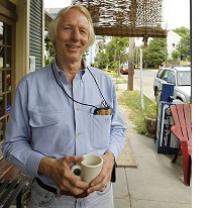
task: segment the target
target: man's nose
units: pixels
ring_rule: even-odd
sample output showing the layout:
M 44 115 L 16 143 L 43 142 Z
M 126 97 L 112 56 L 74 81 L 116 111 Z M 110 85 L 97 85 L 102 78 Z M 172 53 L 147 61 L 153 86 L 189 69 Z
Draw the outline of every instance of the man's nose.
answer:
M 77 41 L 80 39 L 80 33 L 78 29 L 73 29 L 72 34 L 71 36 L 72 40 Z

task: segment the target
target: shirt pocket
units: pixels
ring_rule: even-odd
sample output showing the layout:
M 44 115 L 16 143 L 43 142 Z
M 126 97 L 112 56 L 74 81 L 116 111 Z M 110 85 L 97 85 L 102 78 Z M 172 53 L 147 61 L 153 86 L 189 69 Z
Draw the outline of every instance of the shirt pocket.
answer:
M 111 119 L 111 115 L 93 115 L 92 124 L 92 138 L 93 146 L 96 148 L 102 149 L 106 149 L 109 145 L 110 139 L 110 135 Z
M 38 113 L 34 112 L 36 113 L 31 113 L 29 123 L 31 127 L 45 127 L 49 126 L 54 125 L 60 122 L 61 118 L 61 114 L 59 113 Z
M 42 141 L 43 143 L 43 137 L 45 142 L 49 142 L 52 140 L 50 139 L 56 138 L 62 129 L 63 127 L 63 123 L 64 113 L 56 112 L 51 112 L 53 113 L 47 112 L 48 113 L 38 112 L 32 112 L 30 115 L 29 124 L 31 128 L 32 138 L 33 141 L 34 139 L 34 144 L 38 145 L 39 144 L 40 146 Z

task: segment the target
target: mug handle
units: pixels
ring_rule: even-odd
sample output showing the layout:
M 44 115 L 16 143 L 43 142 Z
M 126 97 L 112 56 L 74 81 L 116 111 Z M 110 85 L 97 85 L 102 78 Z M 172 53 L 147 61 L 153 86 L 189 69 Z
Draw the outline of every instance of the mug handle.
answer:
M 72 170 L 73 174 L 77 176 L 81 176 L 81 169 L 80 165 L 76 165 L 78 164 L 74 165 L 71 167 L 71 172 Z

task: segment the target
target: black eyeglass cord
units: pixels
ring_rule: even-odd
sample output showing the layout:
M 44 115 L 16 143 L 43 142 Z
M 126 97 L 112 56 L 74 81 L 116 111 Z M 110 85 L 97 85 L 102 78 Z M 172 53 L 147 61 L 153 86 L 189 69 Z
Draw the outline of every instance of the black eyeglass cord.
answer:
M 52 68 L 52 72 L 55 80 L 58 85 L 62 90 L 66 96 L 72 100 L 72 101 L 81 105 L 89 106 L 90 107 L 95 107 L 93 108 L 98 109 L 98 107 L 94 106 L 95 105 L 80 102 L 72 98 L 66 91 L 63 86 L 57 78 L 55 74 L 55 73 L 54 69 L 55 71 L 53 64 L 51 64 Z M 106 101 L 102 93 L 96 80 L 93 74 L 89 68 L 87 66 L 87 70 L 88 69 L 96 84 L 101 95 L 103 99 L 104 100 L 100 103 L 105 107 L 109 107 L 109 106 Z
M 96 84 L 101 95 L 103 99 L 102 103 L 104 107 L 109 107 L 109 104 L 108 106 L 107 102 L 104 97 L 98 84 L 97 81 L 94 76 L 90 69 L 87 67 L 87 69 L 88 69 Z

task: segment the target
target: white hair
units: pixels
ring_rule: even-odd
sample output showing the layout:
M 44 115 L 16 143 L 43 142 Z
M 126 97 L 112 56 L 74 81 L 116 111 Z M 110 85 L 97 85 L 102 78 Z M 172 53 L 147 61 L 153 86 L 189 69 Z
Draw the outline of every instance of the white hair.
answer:
M 51 43 L 55 44 L 56 40 L 57 27 L 62 16 L 67 12 L 72 9 L 75 9 L 79 11 L 84 14 L 84 15 L 87 19 L 89 23 L 89 38 L 88 47 L 93 44 L 95 40 L 95 35 L 92 20 L 90 13 L 84 6 L 80 5 L 73 5 L 64 8 L 59 11 L 55 19 L 50 23 L 48 33 L 49 39 L 53 42 Z

